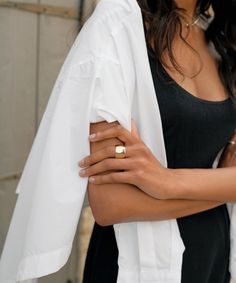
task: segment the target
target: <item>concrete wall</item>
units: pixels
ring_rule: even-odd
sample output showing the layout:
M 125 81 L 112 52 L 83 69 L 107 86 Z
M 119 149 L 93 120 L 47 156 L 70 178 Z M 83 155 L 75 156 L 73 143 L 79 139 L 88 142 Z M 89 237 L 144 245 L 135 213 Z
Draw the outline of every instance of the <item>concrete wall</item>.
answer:
M 36 132 L 54 83 L 62 64 L 73 42 L 78 30 L 78 20 L 66 19 L 41 14 L 41 15 L 18 10 L 0 7 L 0 95 L 0 178 L 20 173 L 23 168 L 34 138 Z M 54 282 L 58 283 L 73 282 L 79 282 L 82 272 L 84 259 L 93 221 L 89 208 L 83 211 L 81 225 L 74 242 L 74 247 L 70 258 L 67 265 L 54 275 L 47 276 L 39 280 L 40 283 L 50 283 Z M 15 203 L 16 199 L 15 189 L 18 181 L 18 179 L 11 178 L 0 182 L 0 252 L 1 252 Z M 26 0 L 22 1 L 15 1 L 33 4 L 44 4 L 67 7 L 79 8 L 80 4 L 79 0 Z M 86 14 L 89 14 L 94 6 L 93 0 L 86 0 Z M 81 242 L 85 243 L 80 247 Z M 83 235 L 83 240 L 79 235 Z

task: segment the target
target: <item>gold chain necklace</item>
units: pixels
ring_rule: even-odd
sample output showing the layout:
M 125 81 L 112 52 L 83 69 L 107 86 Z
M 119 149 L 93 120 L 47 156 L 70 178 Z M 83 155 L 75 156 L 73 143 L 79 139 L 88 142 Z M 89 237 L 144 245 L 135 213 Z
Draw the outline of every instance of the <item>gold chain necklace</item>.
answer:
M 196 17 L 192 22 L 187 22 L 184 18 L 185 25 L 187 29 L 188 27 L 188 29 L 192 27 L 197 24 L 200 20 L 200 15 Z

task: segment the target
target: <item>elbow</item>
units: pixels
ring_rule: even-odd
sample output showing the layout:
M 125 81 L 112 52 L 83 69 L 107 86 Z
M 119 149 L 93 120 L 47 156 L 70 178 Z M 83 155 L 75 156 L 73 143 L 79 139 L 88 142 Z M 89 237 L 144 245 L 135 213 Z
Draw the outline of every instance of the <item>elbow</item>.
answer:
M 96 222 L 97 223 L 101 226 L 105 227 L 108 226 L 115 224 L 115 222 L 114 224 L 111 220 L 107 219 L 104 217 L 93 212 L 93 210 L 92 210 L 94 218 Z
M 118 221 L 118 216 L 114 207 L 112 199 L 111 199 L 107 196 L 108 197 L 103 197 L 103 195 L 96 192 L 92 192 L 89 190 L 88 198 L 94 219 L 100 226 L 109 226 L 117 223 Z
M 92 206 L 94 205 L 90 205 L 94 219 L 99 225 L 105 227 L 105 226 L 109 226 L 118 223 L 115 221 L 115 217 L 112 211 L 108 211 L 108 210 L 103 208 L 101 209 L 97 209 L 99 208 Z
M 95 204 L 95 203 L 91 201 L 90 204 L 90 205 L 94 219 L 100 226 L 107 226 L 115 224 L 113 219 L 113 215 L 111 210 L 107 207 L 98 202 L 98 203 Z

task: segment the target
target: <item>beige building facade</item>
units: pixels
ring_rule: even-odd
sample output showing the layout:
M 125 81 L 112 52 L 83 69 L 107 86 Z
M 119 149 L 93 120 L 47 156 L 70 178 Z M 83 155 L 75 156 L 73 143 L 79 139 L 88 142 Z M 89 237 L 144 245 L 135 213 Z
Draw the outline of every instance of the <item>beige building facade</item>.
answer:
M 17 197 L 15 190 L 43 113 L 56 78 L 63 62 L 79 30 L 79 25 L 85 21 L 96 5 L 96 1 L 88 0 L 81 2 L 77 0 L 38 0 L 10 1 L 0 0 L 0 87 L 0 252 L 1 252 Z M 68 263 L 58 273 L 39 279 L 38 283 L 64 283 L 68 282 L 75 283 L 81 282 L 84 259 L 93 221 L 89 208 L 85 208 L 83 213 L 74 243 L 74 247 Z

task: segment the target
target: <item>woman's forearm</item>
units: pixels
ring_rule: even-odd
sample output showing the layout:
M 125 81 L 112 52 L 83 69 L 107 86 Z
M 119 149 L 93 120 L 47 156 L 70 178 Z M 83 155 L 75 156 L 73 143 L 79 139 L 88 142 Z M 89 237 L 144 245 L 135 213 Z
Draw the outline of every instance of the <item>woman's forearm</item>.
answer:
M 173 179 L 168 181 L 170 185 L 169 194 L 168 198 L 173 199 L 184 199 L 205 200 L 209 200 L 225 202 L 236 202 L 236 167 L 227 167 L 229 168 L 203 169 L 173 169 L 172 173 Z M 171 184 L 175 184 L 173 183 L 178 184 L 175 188 L 171 188 Z
M 90 133 L 96 133 L 91 144 L 91 155 L 86 157 L 82 166 L 87 167 L 79 174 L 83 176 L 92 176 L 89 181 L 98 184 L 131 184 L 152 197 L 163 200 L 172 199 L 209 200 L 224 202 L 236 202 L 236 156 L 234 138 L 236 143 L 236 137 L 233 136 L 233 143 L 224 147 L 224 152 L 221 156 L 218 168 L 196 169 L 189 168 L 171 169 L 163 166 L 148 147 L 140 138 L 137 134 L 137 129 L 130 132 L 125 129 L 120 125 L 101 122 L 101 124 L 91 124 L 91 128 Z M 120 160 L 114 158 L 115 146 L 117 143 L 123 145 L 123 143 L 127 144 L 127 158 Z M 98 176 L 110 169 L 116 171 L 110 174 Z M 122 169 L 123 172 L 118 172 Z
M 96 221 L 102 225 L 107 225 L 124 222 L 135 221 L 142 221 L 163 220 L 172 219 L 193 214 L 216 207 L 222 204 L 222 202 L 186 200 L 160 200 L 150 196 L 134 185 L 125 183 L 96 184 L 88 182 L 88 195 L 91 208 Z M 172 192 L 179 190 L 179 185 L 176 181 L 181 179 L 177 172 L 171 170 L 173 169 L 166 169 L 170 176 L 159 176 L 156 174 L 149 174 L 150 172 L 148 169 L 148 179 L 152 179 L 151 186 L 146 187 L 154 189 L 153 185 L 156 179 L 164 185 L 171 185 Z M 91 147 L 91 154 L 101 151 L 101 149 L 118 144 L 122 145 L 123 143 L 117 138 L 109 138 L 90 143 Z M 113 127 L 115 123 L 100 122 L 98 123 L 92 123 L 90 127 L 90 133 L 101 131 Z M 101 172 L 102 175 L 110 172 Z M 173 176 L 179 178 L 172 178 Z
M 178 200 L 158 200 L 146 194 L 134 186 L 127 184 L 105 184 L 101 185 L 89 184 L 88 188 L 90 205 L 92 209 L 95 220 L 101 225 L 105 226 L 123 222 L 138 221 L 149 221 L 173 219 L 193 214 L 216 207 L 223 203 L 212 201 Z

